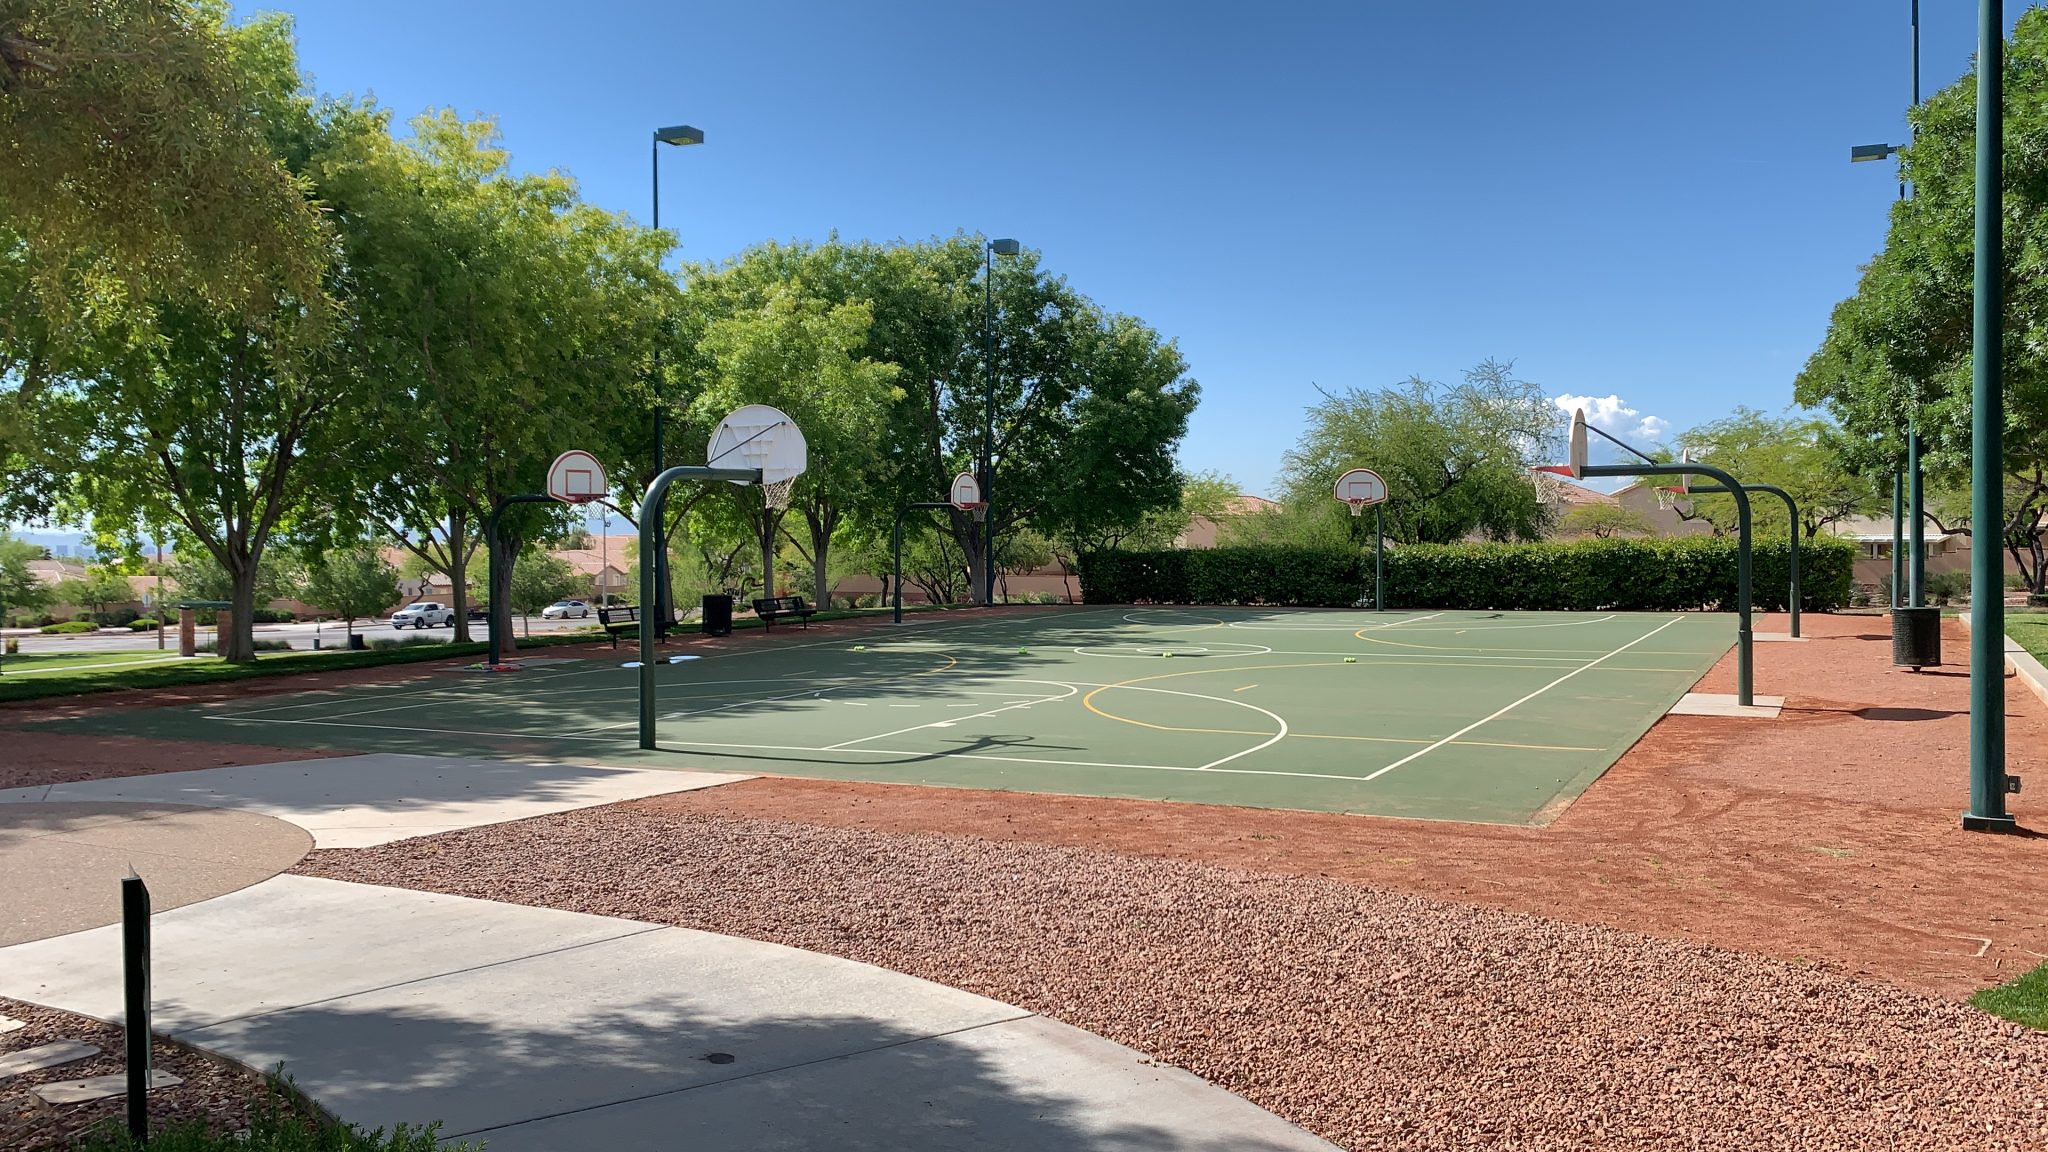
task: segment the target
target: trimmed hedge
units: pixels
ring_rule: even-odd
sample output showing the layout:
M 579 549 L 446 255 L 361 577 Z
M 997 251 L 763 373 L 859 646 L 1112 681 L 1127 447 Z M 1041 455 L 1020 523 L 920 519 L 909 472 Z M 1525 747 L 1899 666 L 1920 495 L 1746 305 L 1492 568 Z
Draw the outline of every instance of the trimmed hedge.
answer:
M 1505 544 L 1412 545 L 1389 549 L 1385 558 L 1389 608 L 1543 611 L 1635 611 L 1734 610 L 1737 581 L 1737 543 L 1727 536 L 1671 539 L 1617 539 Z M 1080 558 L 1079 575 L 1085 603 L 1248 604 L 1343 607 L 1371 601 L 1373 580 L 1373 554 L 1354 550 L 1268 546 L 1175 551 L 1088 554 Z M 1801 543 L 1802 608 L 1827 611 L 1848 604 L 1856 547 L 1845 540 L 1821 539 Z M 1752 558 L 1752 599 L 1758 611 L 1783 611 L 1788 597 L 1789 541 L 1778 538 L 1756 541 Z
M 88 620 L 74 620 L 42 626 L 39 630 L 43 634 L 74 634 L 98 631 L 98 625 Z

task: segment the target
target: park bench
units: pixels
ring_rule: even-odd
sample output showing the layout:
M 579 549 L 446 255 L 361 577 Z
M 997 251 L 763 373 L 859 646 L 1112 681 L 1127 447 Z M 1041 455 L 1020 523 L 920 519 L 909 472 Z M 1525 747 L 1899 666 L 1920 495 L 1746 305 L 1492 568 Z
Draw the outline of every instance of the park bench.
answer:
M 621 633 L 636 636 L 639 629 L 639 617 L 637 605 L 619 607 L 599 608 L 599 616 L 600 624 L 611 639 L 612 645 L 616 650 Z
M 752 609 L 770 631 L 775 620 L 781 617 L 795 617 L 807 628 L 809 619 L 817 610 L 807 606 L 801 596 L 758 598 L 752 600 Z

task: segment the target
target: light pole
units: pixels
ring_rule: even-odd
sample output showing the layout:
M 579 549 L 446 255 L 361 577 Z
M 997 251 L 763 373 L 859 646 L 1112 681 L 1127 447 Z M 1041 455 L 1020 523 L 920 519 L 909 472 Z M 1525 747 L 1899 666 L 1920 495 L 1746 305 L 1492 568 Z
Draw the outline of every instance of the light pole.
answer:
M 2014 830 L 2016 820 L 2006 811 L 2006 791 L 2014 785 L 2006 772 L 2002 550 L 1999 545 L 2003 521 L 2003 265 L 2002 238 L 2004 20 L 2002 0 L 1980 0 L 1975 155 L 1973 350 L 1971 663 L 1970 752 L 1970 807 L 1960 821 L 1966 830 Z
M 1891 606 L 1920 607 L 1924 589 L 1925 557 L 1923 482 L 1920 461 L 1921 446 L 1917 433 L 1918 386 L 1915 380 L 1908 415 L 1906 462 L 1903 483 L 1897 474 L 1894 480 L 1893 586 Z M 1911 108 L 1916 110 L 1921 101 L 1920 86 L 1919 0 L 1910 0 L 1911 58 Z M 1851 163 L 1886 159 L 1902 150 L 1901 146 L 1880 144 L 1851 147 Z M 1899 181 L 1899 200 L 1909 200 L 1908 186 L 1902 170 Z M 1906 489 L 1904 496 L 1906 528 L 1902 533 L 1899 507 L 1902 487 Z M 1903 551 L 1907 557 L 1902 568 L 1900 557 Z
M 654 130 L 651 146 L 652 228 L 660 230 L 659 151 L 661 145 L 682 146 L 699 145 L 704 142 L 703 131 L 691 126 L 679 125 Z M 651 558 L 643 556 L 643 563 L 651 564 L 656 594 L 654 611 L 664 637 L 673 619 L 672 591 L 667 568 L 665 532 L 657 532 L 662 545 Z M 665 401 L 661 387 L 660 349 L 658 341 L 654 349 L 652 387 L 654 399 L 653 444 L 654 470 L 657 476 L 665 470 Z
M 995 413 L 995 379 L 992 269 L 994 256 L 1015 257 L 1021 252 L 1018 240 L 1005 238 L 988 241 L 984 247 L 985 314 L 984 318 L 985 418 L 981 476 L 982 500 L 987 503 L 984 548 L 985 583 L 984 604 L 991 607 L 995 604 L 996 575 L 995 564 L 995 519 L 993 513 L 993 440 Z

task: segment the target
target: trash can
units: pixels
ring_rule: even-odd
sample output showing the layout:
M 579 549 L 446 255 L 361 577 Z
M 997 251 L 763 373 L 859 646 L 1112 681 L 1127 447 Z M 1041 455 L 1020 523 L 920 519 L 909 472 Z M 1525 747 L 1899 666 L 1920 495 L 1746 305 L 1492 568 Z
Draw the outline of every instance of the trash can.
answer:
M 718 594 L 707 594 L 702 598 L 701 611 L 701 631 L 706 636 L 727 636 L 732 632 L 733 608 L 733 599 L 730 595 Z
M 1933 606 L 1908 607 L 1902 606 L 1892 610 L 1892 661 L 1894 665 L 1916 669 L 1941 665 L 1940 642 L 1940 608 Z
M 348 646 L 350 650 L 358 651 L 367 650 L 366 638 L 363 635 L 351 633 L 348 638 Z

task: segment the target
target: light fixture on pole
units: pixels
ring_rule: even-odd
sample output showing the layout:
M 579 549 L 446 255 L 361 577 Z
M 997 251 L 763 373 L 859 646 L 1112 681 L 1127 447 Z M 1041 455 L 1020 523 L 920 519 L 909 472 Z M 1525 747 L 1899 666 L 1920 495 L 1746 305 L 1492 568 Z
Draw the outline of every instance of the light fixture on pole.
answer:
M 981 477 L 981 500 L 992 508 L 994 487 L 994 458 L 995 378 L 992 268 L 994 256 L 1015 257 L 1021 253 L 1021 244 L 1013 238 L 989 240 L 985 245 L 985 268 L 984 272 L 985 302 L 984 331 L 985 419 Z M 995 560 L 995 520 L 991 514 L 985 522 L 984 537 L 984 605 L 994 606 L 996 583 Z
M 660 229 L 659 150 L 661 145 L 681 146 L 700 145 L 705 141 L 701 130 L 689 125 L 677 125 L 654 130 L 651 147 L 652 228 Z M 654 471 L 657 476 L 665 470 L 665 403 L 661 388 L 660 348 L 657 342 L 654 352 L 652 389 L 654 401 L 653 440 Z M 650 561 L 655 578 L 656 602 L 652 607 L 664 636 L 673 620 L 672 592 L 664 546 Z
M 1913 395 L 1908 412 L 1904 469 L 1894 475 L 1891 608 L 1921 608 L 1925 582 L 1925 553 L 1923 480 L 1920 459 L 1922 445 L 1917 434 L 1918 382 L 1914 381 Z M 1910 0 L 1911 61 L 1911 108 L 1916 110 L 1921 102 L 1920 83 L 1919 0 Z M 1851 163 L 1881 160 L 1903 153 L 1907 145 L 1874 144 L 1851 147 Z M 1938 632 L 1934 632 L 1934 650 L 1918 653 L 1910 664 L 1918 668 L 1922 659 L 1938 664 Z M 1899 176 L 1899 200 L 1911 198 L 1903 169 Z M 1902 626 L 1911 627 L 1895 616 L 1895 636 Z M 1925 650 L 1929 645 L 1922 643 L 1908 646 Z

